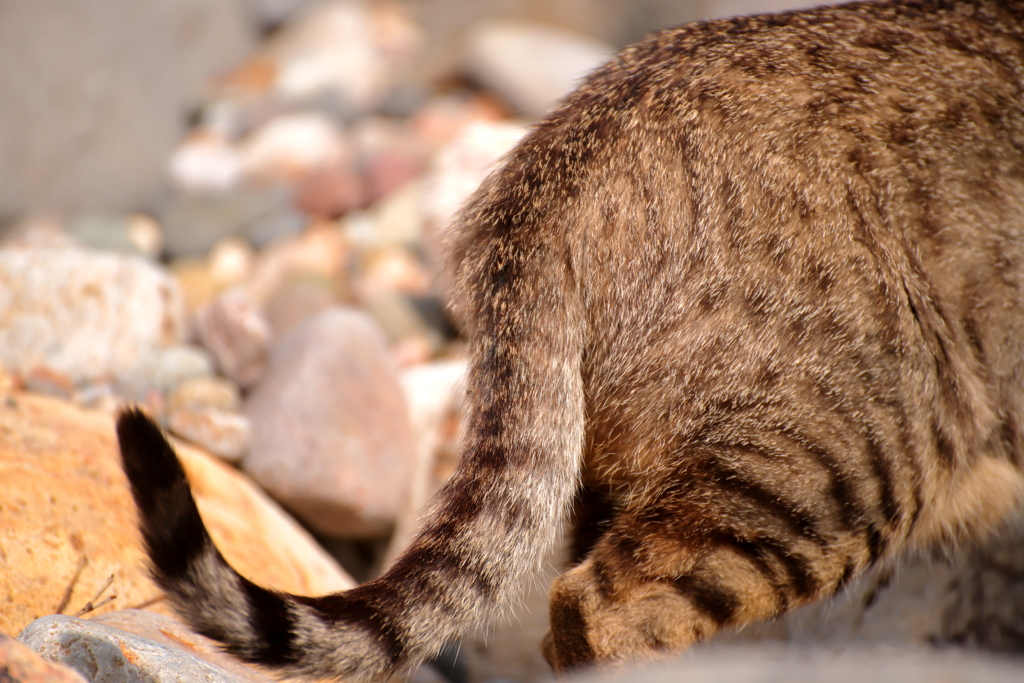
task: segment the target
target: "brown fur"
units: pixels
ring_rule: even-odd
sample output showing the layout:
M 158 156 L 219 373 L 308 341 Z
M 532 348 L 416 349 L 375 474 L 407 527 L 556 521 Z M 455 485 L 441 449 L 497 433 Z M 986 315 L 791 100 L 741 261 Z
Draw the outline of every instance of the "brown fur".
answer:
M 192 575 L 171 565 L 165 581 L 184 613 L 248 658 L 306 674 L 376 677 L 410 664 L 508 604 L 567 518 L 575 519 L 573 567 L 553 586 L 547 656 L 556 670 L 676 652 L 724 627 L 776 616 L 800 604 L 831 595 L 872 564 L 910 548 L 974 537 L 1002 518 L 1024 493 L 1024 3 L 924 1 L 851 5 L 783 15 L 714 21 L 662 32 L 621 53 L 527 136 L 464 211 L 451 261 L 472 341 L 468 435 L 460 468 L 438 497 L 410 551 L 383 578 L 347 593 L 315 599 L 254 592 L 197 545 Z M 230 605 L 247 618 L 218 617 Z
M 568 321 L 582 339 L 587 435 L 578 563 L 553 589 L 547 656 L 555 668 L 678 650 L 722 627 L 773 616 L 834 591 L 875 561 L 905 548 L 975 536 L 1013 508 L 1021 498 L 1021 429 L 1024 406 L 1024 111 L 1020 3 L 859 4 L 787 15 L 724 20 L 663 32 L 628 50 L 596 74 L 522 144 L 467 214 L 468 237 L 456 253 L 469 296 L 486 297 L 496 277 L 486 252 L 506 240 L 511 254 L 542 248 L 569 281 L 585 316 Z M 494 230 L 474 213 L 520 216 Z

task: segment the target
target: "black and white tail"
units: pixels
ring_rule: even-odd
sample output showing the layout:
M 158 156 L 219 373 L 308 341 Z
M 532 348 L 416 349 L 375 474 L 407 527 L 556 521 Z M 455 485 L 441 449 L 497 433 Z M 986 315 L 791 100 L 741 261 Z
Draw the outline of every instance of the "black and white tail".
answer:
M 516 212 L 502 211 L 499 219 L 478 228 L 459 278 L 473 295 L 475 333 L 468 389 L 470 395 L 466 442 L 458 470 L 432 503 L 419 536 L 383 577 L 352 590 L 320 597 L 294 596 L 257 586 L 232 569 L 216 549 L 200 517 L 177 457 L 157 426 L 138 409 L 122 412 L 116 427 L 124 465 L 140 515 L 140 525 L 155 579 L 176 609 L 195 630 L 217 640 L 242 659 L 276 668 L 287 674 L 375 681 L 417 664 L 466 631 L 483 625 L 514 600 L 557 536 L 577 486 L 583 443 L 584 420 L 580 332 L 570 321 L 576 307 L 565 268 L 543 256 L 544 246 L 531 244 L 530 216 L 520 212 L 516 224 L 506 222 Z

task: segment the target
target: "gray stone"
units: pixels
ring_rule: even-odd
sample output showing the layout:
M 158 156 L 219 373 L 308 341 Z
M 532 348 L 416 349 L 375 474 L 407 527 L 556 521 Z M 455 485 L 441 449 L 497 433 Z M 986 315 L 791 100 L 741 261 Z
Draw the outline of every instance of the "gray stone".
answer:
M 156 258 L 162 249 L 163 239 L 161 229 L 152 219 L 138 214 L 122 215 L 89 214 L 78 217 L 69 223 L 68 234 L 84 247 L 105 250 Z
M 86 683 L 85 679 L 76 671 L 68 667 L 46 661 L 24 645 L 0 632 L 0 681 L 7 683 Z
M 726 17 L 767 13 L 810 8 L 824 3 L 807 0 L 708 0 L 706 6 L 707 16 L 712 18 L 717 17 Z
M 284 187 L 256 188 L 239 187 L 223 193 L 176 195 L 162 210 L 161 217 L 165 230 L 166 251 L 173 257 L 204 255 L 215 244 L 226 237 L 241 236 L 259 247 L 277 236 L 299 232 L 306 219 L 292 207 L 290 193 Z
M 493 19 L 474 26 L 467 38 L 465 67 L 485 84 L 501 95 L 514 107 L 529 117 L 540 118 L 550 111 L 561 99 L 571 92 L 588 73 L 606 61 L 615 51 L 614 47 L 586 36 L 539 23 L 508 19 Z
M 241 681 L 252 683 L 273 683 L 273 679 L 235 657 L 226 653 L 218 643 L 194 632 L 177 618 L 139 609 L 125 609 L 106 613 L 89 618 L 90 623 L 100 624 L 142 637 L 172 648 L 182 650 L 226 671 Z
M 253 427 L 252 444 L 241 468 L 261 484 L 267 492 L 317 532 L 339 538 L 384 536 L 394 523 L 406 494 L 415 456 L 405 400 L 382 334 L 365 315 L 351 309 L 335 308 L 308 320 L 290 333 L 273 349 L 267 374 L 250 394 L 245 409 Z
M 1008 658 L 961 651 L 942 651 L 925 648 L 895 648 L 882 645 L 851 647 L 842 649 L 774 646 L 762 645 L 743 647 L 714 647 L 694 650 L 670 662 L 572 678 L 579 683 L 716 683 L 723 680 L 732 683 L 787 683 L 793 681 L 828 681 L 832 683 L 861 683 L 865 681 L 901 683 L 1008 683 L 1023 680 L 1024 662 Z
M 184 130 L 185 117 L 207 86 L 208 79 L 233 65 L 252 47 L 253 33 L 242 0 L 107 0 L 75 3 L 0 2 L 0 92 L 5 94 L 0 113 L 0 215 L 19 215 L 30 212 L 97 210 L 118 211 L 151 206 L 164 184 L 166 158 Z
M 175 345 L 158 349 L 150 358 L 146 367 L 147 388 L 155 388 L 163 391 L 167 391 L 184 381 L 191 378 L 208 376 L 213 373 L 213 360 L 208 352 L 202 348 L 192 345 Z
M 181 342 L 184 335 L 184 307 L 178 284 L 164 270 L 142 258 L 78 249 L 0 249 L 0 359 L 9 371 L 27 374 L 39 366 L 67 375 L 74 382 L 125 377 L 137 371 L 156 349 Z
M 51 615 L 32 622 L 18 635 L 18 640 L 48 660 L 64 664 L 77 671 L 92 683 L 182 683 L 266 683 L 266 677 L 254 671 L 253 675 L 242 678 L 237 671 L 230 671 L 201 659 L 192 652 L 96 622 L 60 615 Z

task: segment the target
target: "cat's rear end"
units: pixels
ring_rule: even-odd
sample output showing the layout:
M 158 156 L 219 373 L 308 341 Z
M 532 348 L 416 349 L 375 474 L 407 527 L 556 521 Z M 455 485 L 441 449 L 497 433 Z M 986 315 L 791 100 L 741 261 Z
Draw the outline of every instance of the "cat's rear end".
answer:
M 205 535 L 177 463 L 155 428 L 134 412 L 122 417 L 118 430 L 157 578 L 192 624 L 246 658 L 301 673 L 376 678 L 408 665 L 509 602 L 571 513 L 575 566 L 553 586 L 547 655 L 555 668 L 673 653 L 721 628 L 773 616 L 834 592 L 873 563 L 911 547 L 973 536 L 1000 520 L 1021 500 L 1024 408 L 1024 5 L 1012 2 L 868 4 L 686 26 L 650 37 L 593 74 L 565 105 L 533 130 L 465 209 L 453 261 L 472 341 L 469 430 L 461 467 L 428 514 L 424 533 L 389 574 L 354 591 L 316 599 L 267 592 L 234 575 Z

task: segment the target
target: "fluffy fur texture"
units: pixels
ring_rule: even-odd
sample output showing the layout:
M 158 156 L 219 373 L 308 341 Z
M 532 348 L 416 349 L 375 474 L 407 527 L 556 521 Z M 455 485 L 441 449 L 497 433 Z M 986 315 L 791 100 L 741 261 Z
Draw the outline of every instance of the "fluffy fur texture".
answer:
M 427 514 L 425 527 L 410 549 L 383 577 L 349 592 L 315 598 L 284 595 L 257 587 L 228 568 L 205 532 L 174 454 L 153 424 L 136 411 L 121 415 L 119 438 L 157 580 L 190 623 L 245 659 L 316 677 L 382 678 L 414 663 L 509 604 L 568 520 L 574 531 L 574 566 L 553 586 L 547 656 L 556 670 L 677 651 L 723 627 L 766 618 L 835 592 L 873 563 L 906 549 L 977 535 L 1020 503 L 1024 481 L 1024 3 L 922 1 L 854 5 L 781 15 L 713 21 L 658 33 L 617 56 L 531 132 L 465 208 L 451 262 L 472 345 L 468 429 L 462 462 Z

